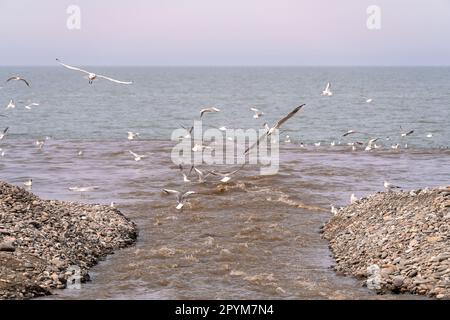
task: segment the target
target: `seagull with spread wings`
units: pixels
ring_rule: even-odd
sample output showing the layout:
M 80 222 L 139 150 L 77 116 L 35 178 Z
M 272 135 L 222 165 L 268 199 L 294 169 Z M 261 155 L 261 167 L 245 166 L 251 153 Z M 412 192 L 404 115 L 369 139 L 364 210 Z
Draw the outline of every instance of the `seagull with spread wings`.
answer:
M 29 88 L 30 86 L 30 85 L 28 81 L 22 77 L 20 76 L 13 76 L 9 78 L 5 81 L 7 82 L 12 81 L 21 81 L 25 83 Z
M 258 146 L 261 140 L 269 136 L 278 129 L 288 120 L 296 114 L 305 104 L 301 104 L 303 105 L 298 106 L 284 117 L 277 122 L 274 126 L 270 128 L 267 124 L 266 127 L 265 125 L 266 131 L 261 137 L 260 136 L 254 144 L 250 146 L 245 150 L 244 154 L 247 154 L 249 150 L 250 150 L 256 146 Z
M 177 198 L 177 204 L 176 209 L 178 210 L 182 209 L 185 204 L 188 197 L 193 194 L 196 194 L 196 192 L 192 191 L 188 191 L 184 193 L 181 192 L 176 190 L 168 189 L 163 189 L 162 191 L 166 194 L 174 194 Z
M 104 79 L 120 84 L 132 84 L 132 82 L 130 81 L 122 81 L 118 80 L 102 75 L 93 73 L 89 71 L 84 70 L 80 68 L 74 67 L 63 63 L 58 59 L 56 59 L 57 62 L 66 68 L 84 73 L 88 75 L 89 83 L 90 84 L 92 84 L 94 80 L 99 79 L 99 78 Z

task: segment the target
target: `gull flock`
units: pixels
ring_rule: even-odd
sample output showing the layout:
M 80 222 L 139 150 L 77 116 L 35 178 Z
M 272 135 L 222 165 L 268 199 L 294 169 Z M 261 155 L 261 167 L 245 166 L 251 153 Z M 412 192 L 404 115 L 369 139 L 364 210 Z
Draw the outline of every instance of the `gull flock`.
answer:
M 391 141 L 392 136 L 377 137 L 372 134 L 354 129 L 350 129 L 335 140 L 329 143 L 330 147 L 341 146 L 350 147 L 352 151 L 362 150 L 369 151 L 382 148 L 381 140 Z M 245 167 L 244 163 L 238 168 L 223 172 L 212 170 L 201 169 L 193 165 L 186 171 L 181 164 L 179 168 L 184 185 L 194 183 L 203 183 L 212 178 L 218 183 L 227 183 Z M 266 123 L 263 124 L 264 134 L 259 137 L 256 142 L 245 149 L 244 155 L 259 145 L 262 140 L 268 138 L 285 123 L 299 112 L 306 104 L 301 104 L 270 126 Z M 56 61 L 59 65 L 69 70 L 84 74 L 91 86 L 95 80 L 103 79 L 117 84 L 132 85 L 133 81 L 123 81 L 66 64 L 57 59 Z M 177 203 L 175 209 L 182 210 L 190 197 L 200 194 L 196 191 L 190 190 L 183 191 L 163 188 L 161 193 L 175 196 Z M 31 89 L 31 82 L 19 75 L 12 75 L 5 81 L 9 85 L 13 82 L 24 84 Z M 200 119 L 222 111 L 218 107 L 204 107 L 199 111 Z M 98 190 L 99 186 L 72 186 L 67 189 L 74 192 L 88 192 Z M 405 148 L 408 148 L 405 139 L 414 133 L 414 129 L 404 130 L 400 128 L 398 135 Z M 149 156 L 145 154 L 139 154 L 131 150 L 127 150 L 135 162 L 142 161 Z M 253 114 L 254 120 L 263 117 L 266 113 L 255 107 L 248 108 Z M 213 148 L 211 145 L 195 144 L 191 151 L 198 152 Z M 328 81 L 321 95 L 325 97 L 332 97 L 331 85 Z M 390 192 L 401 188 L 385 180 L 384 185 L 386 191 Z M 24 109 L 31 110 L 41 104 L 29 101 L 23 104 Z M 0 133 L 0 141 L 4 140 L 11 131 L 7 125 Z M 126 136 L 128 140 L 139 139 L 140 133 L 128 131 Z M 5 110 L 16 109 L 16 104 L 13 98 L 7 103 Z M 44 140 L 36 140 L 35 145 L 39 150 L 43 148 L 48 137 Z M 33 185 L 33 179 L 29 179 L 22 183 L 27 188 L 31 189 Z M 188 133 L 182 139 L 192 139 L 191 134 L 194 127 L 187 129 Z M 335 215 L 341 210 L 331 204 L 331 213 Z M 353 193 L 350 198 L 350 204 L 359 201 Z M 291 137 L 287 134 L 283 143 L 292 143 Z M 390 149 L 400 149 L 400 143 L 390 145 Z M 312 144 L 316 148 L 322 146 L 322 140 Z M 299 140 L 299 148 L 307 148 L 306 144 Z M 4 157 L 6 151 L 0 147 L 0 156 Z M 366 103 L 372 103 L 372 98 L 364 97 Z M 228 127 L 222 126 L 218 130 L 227 131 Z M 84 152 L 79 149 L 77 154 L 80 158 Z M 6 114 L 0 114 L 1 118 L 8 118 Z M 430 139 L 433 135 L 429 133 L 425 136 Z M 347 140 L 353 137 L 358 138 L 348 141 Z

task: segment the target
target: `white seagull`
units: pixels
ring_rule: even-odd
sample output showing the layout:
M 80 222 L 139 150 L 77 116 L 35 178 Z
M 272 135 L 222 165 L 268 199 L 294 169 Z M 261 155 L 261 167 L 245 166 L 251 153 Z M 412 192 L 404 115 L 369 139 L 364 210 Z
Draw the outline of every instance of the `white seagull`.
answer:
M 32 179 L 30 179 L 26 181 L 22 184 L 25 185 L 26 187 L 30 187 L 31 189 L 32 185 Z
M 244 154 L 247 154 L 249 150 L 256 146 L 258 146 L 261 140 L 264 138 L 269 136 L 278 129 L 288 120 L 298 112 L 305 104 L 301 104 L 303 105 L 298 106 L 284 117 L 278 121 L 276 123 L 273 127 L 270 128 L 267 124 L 264 124 L 266 131 L 262 136 L 258 138 L 256 142 L 247 148 L 244 152 Z
M 35 144 L 38 148 L 38 149 L 42 149 L 43 145 L 44 147 L 45 141 L 46 140 L 37 140 L 36 139 Z
M 67 188 L 71 191 L 78 192 L 87 192 L 95 190 L 100 188 L 97 186 L 92 186 L 82 187 L 74 186 L 76 187 L 71 187 Z
M 129 132 L 127 132 L 127 139 L 129 140 L 133 140 L 139 136 L 139 133 Z
M 351 194 L 350 201 L 351 204 L 355 203 L 358 199 L 355 195 L 356 194 Z
M 409 130 L 411 131 L 401 133 L 401 137 L 405 137 L 412 134 L 413 132 L 414 134 L 414 130 Z
M 29 104 L 24 106 L 24 108 L 29 110 L 33 109 L 31 107 L 35 106 L 39 106 L 39 103 L 31 103 Z
M 134 151 L 129 150 L 129 153 L 133 156 L 135 161 L 140 161 L 142 159 L 147 157 L 147 155 L 140 155 L 136 153 L 132 152 Z
M 203 114 L 206 113 L 211 113 L 218 112 L 221 110 L 215 107 L 211 107 L 209 108 L 205 108 L 200 110 L 200 118 L 202 118 Z
M 175 194 L 177 198 L 177 204 L 176 209 L 178 210 L 182 209 L 188 197 L 193 194 L 196 194 L 196 192 L 192 191 L 188 191 L 184 193 L 181 192 L 176 190 L 168 189 L 163 189 L 163 192 L 167 194 Z
M 0 140 L 4 139 L 4 138 L 6 135 L 9 128 L 10 127 L 6 127 L 3 131 L 4 132 L 0 133 Z
M 401 187 L 394 185 L 386 181 L 384 181 L 384 189 L 385 187 L 388 191 L 392 191 L 392 189 L 400 189 Z
M 23 81 L 29 88 L 30 86 L 30 85 L 28 81 L 22 77 L 18 76 L 13 76 L 6 80 L 6 82 L 12 81 L 10 80 L 17 81 Z
M 227 173 L 221 173 L 213 171 L 209 171 L 207 172 L 213 175 L 222 177 L 221 178 L 220 181 L 224 183 L 228 182 L 231 178 L 231 176 L 235 174 L 242 169 L 245 165 L 245 162 L 242 166 L 237 169 Z
M 338 213 L 339 209 L 337 209 L 334 205 L 330 205 L 331 209 L 332 210 L 330 210 L 333 215 L 336 216 Z
M 108 80 L 116 83 L 123 84 L 132 84 L 132 82 L 130 81 L 121 81 L 102 75 L 93 73 L 79 68 L 68 65 L 63 63 L 58 59 L 56 59 L 57 62 L 68 69 L 78 71 L 84 73 L 88 75 L 89 83 L 90 84 L 92 84 L 94 80 L 100 78 Z
M 255 118 L 255 119 L 260 117 L 260 116 L 264 115 L 264 113 L 258 109 L 253 107 L 249 109 L 254 112 L 253 118 Z
M 5 109 L 14 109 L 16 107 L 15 103 L 13 99 L 10 99 L 9 103 L 8 104 Z
M 199 168 L 194 167 L 194 169 L 196 172 L 198 176 L 198 181 L 199 183 L 203 183 L 205 182 L 205 178 L 211 174 L 210 172 L 209 174 L 209 172 L 205 174 L 205 173 L 198 169 Z
M 188 177 L 190 174 L 193 168 L 193 166 L 191 166 L 191 168 L 188 174 L 187 175 L 183 172 L 183 168 L 182 164 L 179 164 L 179 168 L 181 173 L 183 177 L 183 182 L 186 182 L 187 183 L 192 181 L 188 179 Z
M 331 90 L 330 89 L 331 86 L 329 82 L 328 82 L 326 86 L 325 90 L 322 91 L 322 96 L 332 96 L 333 94 Z

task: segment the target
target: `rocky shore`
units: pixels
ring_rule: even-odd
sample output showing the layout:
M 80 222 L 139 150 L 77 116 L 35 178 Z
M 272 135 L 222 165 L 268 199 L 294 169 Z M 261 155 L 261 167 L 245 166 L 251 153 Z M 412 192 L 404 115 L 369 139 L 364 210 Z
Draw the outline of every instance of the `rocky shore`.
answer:
M 388 192 L 378 193 L 359 200 L 355 203 L 339 210 L 337 214 L 323 227 L 323 236 L 329 240 L 331 248 L 335 256 L 337 271 L 364 279 L 364 284 L 380 293 L 387 292 L 420 294 L 441 299 L 450 299 L 450 186 L 432 189 L 414 190 L 407 192 Z
M 89 279 L 88 269 L 95 264 L 102 258 L 116 250 L 134 243 L 137 235 L 136 226 L 118 210 L 108 206 L 83 204 L 68 202 L 43 200 L 21 188 L 0 182 L 0 299 L 22 299 L 51 294 L 53 288 L 64 288 L 68 285 L 76 285 L 79 281 L 83 282 Z

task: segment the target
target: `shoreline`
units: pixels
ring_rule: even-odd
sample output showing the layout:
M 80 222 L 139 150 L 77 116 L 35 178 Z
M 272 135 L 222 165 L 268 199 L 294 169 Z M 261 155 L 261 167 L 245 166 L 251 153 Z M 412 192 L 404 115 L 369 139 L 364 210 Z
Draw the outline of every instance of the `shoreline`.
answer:
M 378 192 L 343 208 L 323 226 L 323 237 L 328 240 L 336 262 L 335 271 L 362 279 L 365 285 L 379 293 L 411 293 L 441 299 L 450 299 L 450 186 L 437 188 L 396 192 Z
M 113 254 L 115 250 L 129 246 L 135 243 L 137 236 L 137 229 L 135 224 L 118 210 L 104 205 L 95 205 L 49 200 L 43 200 L 22 188 L 14 186 L 0 181 L 0 299 L 25 299 L 52 294 L 52 290 L 67 288 L 68 280 L 85 282 L 89 280 L 88 270 L 109 254 Z

